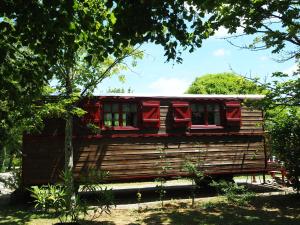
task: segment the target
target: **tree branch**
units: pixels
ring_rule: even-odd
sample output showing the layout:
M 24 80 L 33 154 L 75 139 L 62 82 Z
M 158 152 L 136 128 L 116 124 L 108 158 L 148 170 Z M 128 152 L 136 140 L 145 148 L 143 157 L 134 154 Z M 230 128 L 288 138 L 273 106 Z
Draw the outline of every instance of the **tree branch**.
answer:
M 94 85 L 96 85 L 103 81 L 103 79 L 105 79 L 108 73 L 119 63 L 126 58 L 130 56 L 131 56 L 135 55 L 133 53 L 139 48 L 136 48 L 129 52 L 127 52 L 122 56 L 120 57 L 115 59 L 113 63 L 110 65 L 109 66 L 103 73 L 99 75 L 98 79 L 89 83 L 81 93 L 80 95 L 82 96 L 86 95 L 85 94 L 88 90 L 90 88 Z

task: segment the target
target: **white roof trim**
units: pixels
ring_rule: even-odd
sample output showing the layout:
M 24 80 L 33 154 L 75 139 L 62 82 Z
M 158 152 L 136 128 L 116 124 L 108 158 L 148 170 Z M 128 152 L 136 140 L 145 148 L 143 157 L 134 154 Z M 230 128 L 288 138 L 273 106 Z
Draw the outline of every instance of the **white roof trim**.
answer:
M 144 97 L 163 98 L 194 98 L 213 99 L 219 98 L 224 99 L 246 99 L 259 100 L 264 98 L 266 96 L 264 95 L 258 95 L 254 94 L 244 95 L 230 95 L 210 94 L 192 94 L 172 95 L 159 95 L 145 94 L 125 93 L 107 93 L 105 94 L 101 94 L 98 96 L 116 97 L 120 96 L 121 97 Z

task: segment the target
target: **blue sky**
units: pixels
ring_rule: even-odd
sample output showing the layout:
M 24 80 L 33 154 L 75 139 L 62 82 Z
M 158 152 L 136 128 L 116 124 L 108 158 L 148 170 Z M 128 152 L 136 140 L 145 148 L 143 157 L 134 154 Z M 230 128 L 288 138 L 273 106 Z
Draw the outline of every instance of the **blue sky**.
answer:
M 126 82 L 122 84 L 117 77 L 108 79 L 98 86 L 95 94 L 105 93 L 109 87 L 123 88 L 128 89 L 129 87 L 134 90 L 134 93 L 140 94 L 167 95 L 182 94 L 195 79 L 195 78 L 208 73 L 218 73 L 232 70 L 239 74 L 249 77 L 253 77 L 270 78 L 272 72 L 279 71 L 290 73 L 297 68 L 293 60 L 283 63 L 277 63 L 274 59 L 278 59 L 278 55 L 272 55 L 271 50 L 257 51 L 252 51 L 244 49 L 240 49 L 231 45 L 225 40 L 220 38 L 227 35 L 225 29 L 221 29 L 215 36 L 203 42 L 203 46 L 191 54 L 187 51 L 182 54 L 183 64 L 177 64 L 173 62 L 165 63 L 166 59 L 162 47 L 152 44 L 146 44 L 141 47 L 145 50 L 145 55 L 143 59 L 138 61 L 137 66 L 132 70 L 135 72 L 129 71 L 125 72 L 126 76 Z M 243 37 L 235 41 L 235 44 L 242 45 L 251 41 L 253 37 Z

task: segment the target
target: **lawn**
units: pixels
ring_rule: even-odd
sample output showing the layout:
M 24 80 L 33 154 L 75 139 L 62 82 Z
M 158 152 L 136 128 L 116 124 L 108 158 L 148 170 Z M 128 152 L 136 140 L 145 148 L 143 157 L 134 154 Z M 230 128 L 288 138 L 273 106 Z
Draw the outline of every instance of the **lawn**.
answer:
M 115 209 L 113 209 L 110 215 L 104 215 L 92 221 L 90 216 L 81 224 L 89 224 L 120 225 L 125 224 L 132 225 L 143 224 L 147 225 L 156 224 L 176 224 L 174 225 L 185 224 L 189 225 L 198 224 L 205 224 L 209 225 L 216 224 L 241 224 L 248 225 L 270 224 L 274 225 L 289 224 L 300 224 L 300 197 L 289 193 L 289 195 L 265 195 L 257 196 L 251 204 L 246 206 L 237 206 L 226 203 L 223 197 L 214 197 L 197 199 L 195 207 L 191 208 L 191 200 L 170 200 L 165 202 L 165 207 L 161 210 L 159 202 L 152 204 L 142 204 L 140 211 L 135 207 L 128 205 L 119 206 Z M 8 206 L 0 208 L 0 225 L 15 225 L 28 224 L 28 225 L 53 224 L 59 220 L 42 214 L 35 211 L 33 206 L 16 205 L 14 206 Z

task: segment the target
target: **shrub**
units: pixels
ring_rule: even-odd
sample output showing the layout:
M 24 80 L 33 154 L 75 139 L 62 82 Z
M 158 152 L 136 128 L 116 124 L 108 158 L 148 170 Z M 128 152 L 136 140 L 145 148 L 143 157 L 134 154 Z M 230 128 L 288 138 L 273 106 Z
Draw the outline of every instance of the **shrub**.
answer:
M 88 208 L 86 203 L 81 200 L 78 195 L 72 194 L 64 183 L 64 185 L 60 184 L 52 185 L 49 184 L 39 187 L 36 186 L 30 189 L 31 195 L 35 200 L 35 208 L 43 211 L 43 212 L 56 215 L 61 222 L 65 222 L 69 221 L 74 222 L 78 222 L 80 216 L 86 216 L 88 213 L 89 208 Z M 96 199 L 98 203 L 97 207 L 91 208 L 93 213 L 92 219 L 98 218 L 103 212 L 109 214 L 114 201 L 114 196 L 112 190 L 105 187 L 98 186 L 94 185 L 96 181 L 101 182 L 106 175 L 108 174 L 100 171 L 91 171 L 85 178 L 86 183 L 83 185 L 82 189 L 85 191 L 97 191 L 99 197 Z M 64 180 L 70 174 L 64 174 Z
M 87 207 L 80 200 L 77 195 L 75 199 L 73 207 L 68 207 L 67 202 L 67 195 L 66 188 L 62 185 L 56 184 L 58 185 L 53 185 L 47 184 L 49 185 L 44 185 L 40 187 L 36 186 L 30 189 L 31 195 L 35 200 L 35 208 L 49 214 L 53 214 L 59 218 L 60 222 L 73 221 L 78 221 L 81 213 L 85 215 L 87 214 Z
M 203 172 L 199 171 L 199 167 L 198 165 L 191 162 L 186 162 L 184 165 L 184 170 L 188 172 L 189 176 L 189 178 L 192 182 L 192 207 L 194 207 L 195 201 L 195 194 L 196 184 L 203 182 L 204 176 Z
M 255 197 L 255 194 L 247 189 L 244 185 L 237 185 L 236 183 L 228 182 L 221 180 L 223 181 L 218 182 L 214 181 L 209 185 L 213 187 L 221 194 L 224 194 L 228 203 L 229 203 L 237 205 L 245 205 L 249 204 L 251 200 Z

